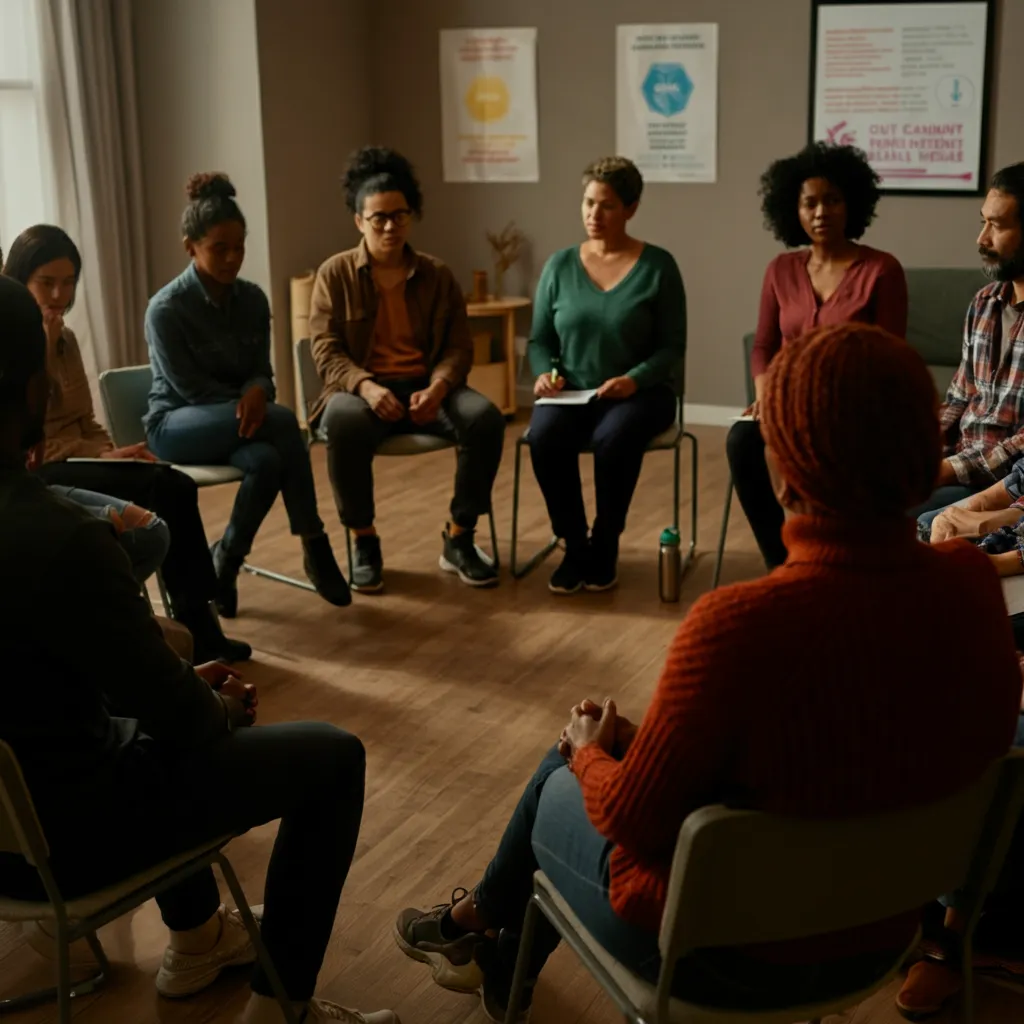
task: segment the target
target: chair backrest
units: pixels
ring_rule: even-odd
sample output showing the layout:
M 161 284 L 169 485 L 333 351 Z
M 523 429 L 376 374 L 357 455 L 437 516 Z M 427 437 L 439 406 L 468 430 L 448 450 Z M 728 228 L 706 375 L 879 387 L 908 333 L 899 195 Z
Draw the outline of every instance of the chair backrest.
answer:
M 0 852 L 21 854 L 35 868 L 45 864 L 50 854 L 34 805 L 15 755 L 7 743 L 0 741 Z
M 828 820 L 805 820 L 714 806 L 699 809 L 684 820 L 676 848 L 660 939 L 664 963 L 670 971 L 678 957 L 695 948 L 784 941 L 857 927 L 920 908 L 942 894 L 957 890 L 976 872 L 975 851 L 1004 856 L 1024 795 L 1024 758 L 1012 755 L 992 765 L 979 780 L 942 801 L 876 816 Z
M 309 410 L 320 396 L 322 389 L 322 382 L 313 359 L 310 338 L 304 338 L 297 341 L 294 346 L 298 380 L 300 409 L 304 421 L 308 424 L 308 414 Z
M 756 395 L 752 373 L 752 360 L 755 337 L 755 333 L 747 333 L 743 338 L 745 381 L 747 401 L 748 407 L 753 404 L 756 399 Z
M 988 282 L 980 269 L 911 268 L 905 271 L 909 296 L 907 341 L 919 352 L 931 369 L 940 393 L 944 394 L 961 359 L 965 316 L 976 292 Z
M 115 445 L 121 447 L 135 444 L 146 439 L 142 420 L 148 409 L 148 397 L 152 382 L 152 368 L 148 365 L 107 370 L 99 375 L 99 389 L 110 433 Z

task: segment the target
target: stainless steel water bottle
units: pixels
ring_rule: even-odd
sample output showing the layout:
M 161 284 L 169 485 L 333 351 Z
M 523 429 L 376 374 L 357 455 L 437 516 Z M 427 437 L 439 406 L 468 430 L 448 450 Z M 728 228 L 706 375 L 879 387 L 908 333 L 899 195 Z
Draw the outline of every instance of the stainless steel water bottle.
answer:
M 674 527 L 664 529 L 660 537 L 659 560 L 659 594 L 662 602 L 675 602 L 679 600 L 681 587 L 681 572 L 680 537 L 678 529 Z

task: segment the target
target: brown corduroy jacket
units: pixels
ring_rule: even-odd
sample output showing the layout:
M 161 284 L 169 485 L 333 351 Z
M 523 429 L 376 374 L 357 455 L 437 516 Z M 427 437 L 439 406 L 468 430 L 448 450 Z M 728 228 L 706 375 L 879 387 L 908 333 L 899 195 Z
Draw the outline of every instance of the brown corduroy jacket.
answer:
M 355 393 L 361 382 L 374 376 L 365 369 L 372 347 L 379 300 L 365 241 L 360 246 L 329 258 L 318 270 L 311 297 L 309 323 L 312 354 L 323 384 L 322 393 L 308 414 L 310 423 L 315 425 L 332 395 L 341 392 Z M 423 347 L 431 381 L 442 379 L 453 389 L 464 384 L 473 361 L 473 346 L 468 323 L 465 300 L 450 269 L 434 257 L 407 248 L 410 269 L 406 287 L 406 299 L 414 340 Z

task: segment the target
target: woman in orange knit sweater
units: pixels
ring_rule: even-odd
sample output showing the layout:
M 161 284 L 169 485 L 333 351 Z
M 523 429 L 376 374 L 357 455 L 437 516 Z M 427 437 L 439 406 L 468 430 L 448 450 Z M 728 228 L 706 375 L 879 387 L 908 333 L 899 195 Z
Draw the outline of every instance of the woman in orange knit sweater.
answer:
M 462 992 L 480 989 L 489 1018 L 502 1021 L 533 871 L 543 868 L 594 936 L 631 969 L 653 980 L 659 968 L 657 937 L 677 835 L 684 817 L 697 807 L 716 802 L 805 817 L 875 814 L 938 799 L 967 784 L 1010 747 L 1020 710 L 1021 677 L 997 575 L 983 553 L 964 541 L 922 546 L 906 512 L 931 493 L 941 460 L 935 391 L 925 365 L 906 343 L 873 326 L 847 324 L 823 328 L 782 349 L 770 366 L 761 404 L 762 428 L 776 495 L 787 512 L 785 564 L 765 578 L 709 593 L 697 602 L 677 632 L 650 708 L 638 728 L 618 715 L 614 703 L 580 702 L 555 748 L 531 780 L 479 885 L 432 912 L 406 910 L 397 918 L 396 939 L 406 955 L 431 964 L 437 983 Z M 912 938 L 917 922 L 912 914 L 841 933 L 756 948 L 700 950 L 680 963 L 676 987 L 696 1002 L 740 1009 L 806 1003 L 875 979 Z M 964 604 L 972 607 L 972 643 L 935 643 L 936 635 L 957 633 Z M 558 939 L 549 925 L 539 936 L 533 978 Z M 872 436 L 870 424 L 884 424 L 884 438 Z M 954 608 L 943 595 L 961 595 Z

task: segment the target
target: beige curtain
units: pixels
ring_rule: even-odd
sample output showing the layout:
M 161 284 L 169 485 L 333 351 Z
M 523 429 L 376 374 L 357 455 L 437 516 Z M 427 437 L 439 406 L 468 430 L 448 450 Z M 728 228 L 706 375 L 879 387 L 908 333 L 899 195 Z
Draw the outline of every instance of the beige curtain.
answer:
M 43 132 L 51 153 L 51 192 L 61 225 L 74 238 L 82 253 L 83 267 L 78 306 L 72 314 L 87 359 L 96 371 L 147 361 L 142 322 L 147 300 L 142 173 L 131 28 L 131 0 L 37 0 L 41 47 Z

